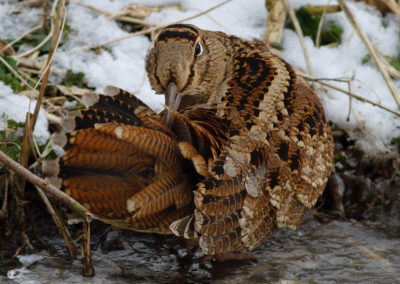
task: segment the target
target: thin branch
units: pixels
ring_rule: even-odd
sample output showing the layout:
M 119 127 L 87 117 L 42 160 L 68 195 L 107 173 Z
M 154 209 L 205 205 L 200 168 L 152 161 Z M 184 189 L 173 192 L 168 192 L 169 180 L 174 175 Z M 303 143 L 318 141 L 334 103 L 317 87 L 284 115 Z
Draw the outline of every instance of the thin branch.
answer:
M 387 71 L 379 59 L 377 53 L 376 55 L 375 49 L 373 45 L 365 33 L 361 28 L 356 18 L 348 6 L 343 0 L 339 0 L 339 2 L 348 19 L 368 49 L 371 56 L 376 64 L 386 83 L 395 101 L 400 109 L 400 96 L 397 91 L 395 86 Z
M 232 1 L 233 0 L 226 0 L 217 5 L 214 6 L 204 11 L 189 17 L 180 20 L 175 22 L 170 23 L 163 25 L 156 26 L 145 30 L 140 31 L 117 38 L 101 43 L 94 45 L 86 46 L 81 48 L 82 50 L 86 50 L 99 48 L 103 46 L 133 37 L 150 33 L 157 30 L 161 29 L 169 25 L 180 23 L 186 21 L 188 21 L 208 13 L 211 11 L 216 9 Z
M 84 217 L 84 219 L 89 221 L 93 219 L 94 215 L 89 212 L 86 208 L 66 194 L 53 185 L 37 176 L 15 161 L 9 157 L 2 151 L 0 149 L 0 163 L 2 164 L 24 178 L 25 179 L 35 185 L 61 202 Z
M 288 0 L 284 0 L 288 10 L 289 15 L 292 21 L 297 34 L 298 34 L 299 41 L 303 52 L 309 74 L 313 77 L 314 77 L 314 73 L 312 67 L 310 59 L 304 40 L 304 36 L 299 23 L 295 14 L 294 10 L 291 6 Z
M 44 202 L 51 216 L 59 231 L 62 236 L 67 247 L 71 257 L 74 258 L 76 257 L 75 248 L 71 241 L 71 237 L 70 233 L 68 229 L 61 220 L 60 216 L 57 214 L 49 200 L 43 190 L 41 189 L 37 186 L 35 186 L 40 196 Z
M 323 80 L 331 80 L 333 79 L 318 78 L 314 78 L 304 73 L 297 72 L 299 76 L 303 77 L 305 79 L 310 81 L 314 81 L 322 85 L 338 91 L 348 95 L 360 101 L 362 101 L 370 104 L 385 110 L 395 115 L 400 117 L 400 112 L 397 111 L 389 108 L 381 104 L 362 97 L 358 95 L 341 88 L 329 83 L 323 82 Z
M 9 173 L 6 172 L 4 175 L 5 179 L 4 184 L 4 195 L 2 207 L 0 211 L 0 218 L 6 218 L 8 217 L 7 206 L 8 202 L 8 198 L 9 180 Z

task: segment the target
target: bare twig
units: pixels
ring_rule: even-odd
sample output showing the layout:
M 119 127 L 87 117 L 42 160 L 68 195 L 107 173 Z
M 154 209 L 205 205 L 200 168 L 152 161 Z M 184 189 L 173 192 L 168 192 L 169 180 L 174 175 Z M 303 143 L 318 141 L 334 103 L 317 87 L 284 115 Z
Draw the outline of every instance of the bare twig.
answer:
M 314 81 L 322 85 L 327 87 L 338 91 L 348 95 L 360 101 L 362 101 L 370 104 L 385 110 L 395 115 L 400 117 L 400 112 L 397 111 L 389 108 L 381 104 L 362 97 L 358 95 L 336 86 L 323 81 L 326 80 L 331 80 L 333 79 L 318 78 L 314 78 L 304 73 L 297 72 L 299 76 L 303 77 L 305 80 Z
M 101 43 L 94 45 L 87 46 L 80 48 L 83 50 L 95 49 L 107 45 L 123 40 L 133 37 L 150 33 L 157 30 L 161 29 L 169 25 L 175 24 L 190 20 L 198 17 L 208 13 L 211 11 L 216 9 L 226 4 L 233 0 L 226 0 L 217 5 L 214 6 L 204 11 L 189 17 L 180 20 L 175 22 L 169 23 L 165 25 L 161 25 L 157 26 L 144 30 L 140 31 L 117 38 Z
M 7 218 L 8 214 L 7 211 L 8 197 L 9 179 L 9 174 L 7 171 L 4 175 L 5 180 L 4 183 L 4 195 L 2 207 L 0 213 L 0 218 Z
M 53 185 L 37 176 L 15 161 L 9 157 L 3 152 L 0 149 L 0 162 L 6 167 L 10 169 L 19 175 L 24 177 L 28 181 L 37 186 L 64 204 L 84 217 L 84 219 L 90 221 L 95 217 L 87 209 Z
M 83 222 L 82 224 L 83 228 L 82 232 L 83 234 L 81 242 L 81 251 L 82 271 L 83 275 L 87 277 L 91 277 L 94 276 L 95 272 L 93 266 L 91 253 L 90 242 L 90 222 Z
M 383 77 L 395 101 L 400 109 L 400 96 L 397 91 L 395 86 L 387 71 L 383 66 L 376 53 L 373 45 L 370 41 L 365 33 L 362 29 L 354 15 L 347 5 L 343 0 L 339 0 L 339 2 L 348 19 L 366 46 L 370 53 L 379 70 Z
M 37 186 L 35 186 L 40 196 L 44 202 L 49 212 L 53 219 L 53 220 L 62 236 L 67 247 L 71 257 L 74 258 L 76 257 L 75 248 L 71 241 L 71 236 L 68 229 L 61 220 L 60 216 L 57 214 L 47 197 L 43 191 Z
M 309 74 L 313 77 L 314 77 L 314 73 L 312 67 L 310 59 L 304 40 L 304 36 L 299 23 L 295 14 L 294 10 L 291 6 L 288 0 L 284 0 L 288 10 L 289 15 L 292 21 L 297 34 L 298 34 L 299 41 L 303 52 Z

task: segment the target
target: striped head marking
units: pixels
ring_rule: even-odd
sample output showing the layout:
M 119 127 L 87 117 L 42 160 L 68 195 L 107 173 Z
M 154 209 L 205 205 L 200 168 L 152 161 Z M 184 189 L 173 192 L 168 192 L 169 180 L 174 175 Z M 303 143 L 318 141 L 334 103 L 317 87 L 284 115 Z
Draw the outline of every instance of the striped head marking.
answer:
M 158 36 L 154 46 L 147 55 L 146 62 L 146 69 L 153 89 L 159 94 L 166 94 L 166 104 L 175 110 L 179 104 L 180 97 L 187 95 L 196 96 L 210 95 L 218 86 L 222 81 L 225 74 L 226 62 L 226 51 L 218 37 L 221 37 L 221 33 L 202 30 L 192 25 L 182 24 L 169 25 L 161 31 Z M 174 91 L 177 98 L 173 99 L 174 105 L 168 104 L 168 96 L 173 95 Z M 172 85 L 175 90 L 168 88 Z

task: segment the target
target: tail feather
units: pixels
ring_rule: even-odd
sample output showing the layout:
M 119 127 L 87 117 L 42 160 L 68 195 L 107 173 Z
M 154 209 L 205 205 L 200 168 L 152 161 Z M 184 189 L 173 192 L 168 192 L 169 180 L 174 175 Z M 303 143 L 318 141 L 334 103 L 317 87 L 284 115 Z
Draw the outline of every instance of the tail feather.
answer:
M 181 193 L 180 191 L 188 191 L 188 184 L 186 180 L 181 178 L 181 172 L 166 172 L 159 176 L 153 182 L 135 194 L 127 198 L 126 202 L 129 213 L 130 212 L 137 214 L 137 211 L 146 208 L 138 215 L 141 216 L 146 212 L 146 209 L 151 211 L 151 208 L 163 209 L 174 204 L 175 202 L 182 207 L 182 202 L 176 198 L 177 193 Z M 190 203 L 190 199 L 186 201 Z
M 192 214 L 188 215 L 181 219 L 175 220 L 177 221 L 172 222 L 169 228 L 175 235 L 185 237 L 183 238 L 190 239 L 195 239 L 199 237 L 199 235 L 194 226 L 195 221 L 195 217 L 193 212 Z
M 220 215 L 227 214 L 236 210 L 242 207 L 247 192 L 245 190 L 238 193 L 232 195 L 226 196 L 217 196 L 210 194 L 203 194 L 197 191 L 194 191 L 194 202 L 196 206 L 203 214 L 216 215 Z
M 181 156 L 176 141 L 164 133 L 150 129 L 129 125 L 107 124 L 95 124 L 96 129 L 103 131 L 107 135 L 112 136 L 135 147 L 151 156 L 157 157 L 168 164 L 176 166 L 181 160 Z
M 230 213 L 231 214 L 212 216 L 214 215 L 208 215 L 202 214 L 199 210 L 195 209 L 195 227 L 196 231 L 206 236 L 214 236 L 223 235 L 230 232 L 234 230 L 240 226 L 239 221 L 241 217 L 240 209 L 238 209 Z
M 241 233 L 241 228 L 236 228 L 236 229 L 228 233 L 221 235 L 213 236 L 201 235 L 199 242 L 199 244 L 205 254 L 210 255 L 214 255 L 223 253 L 230 250 L 234 250 L 241 245 L 240 237 Z

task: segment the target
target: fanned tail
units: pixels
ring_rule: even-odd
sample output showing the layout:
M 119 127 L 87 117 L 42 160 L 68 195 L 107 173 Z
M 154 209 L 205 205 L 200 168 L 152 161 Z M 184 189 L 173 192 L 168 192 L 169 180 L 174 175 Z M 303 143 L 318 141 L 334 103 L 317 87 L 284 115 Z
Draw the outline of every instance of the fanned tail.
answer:
M 116 226 L 141 231 L 161 233 L 171 233 L 169 226 L 172 222 L 193 212 L 192 195 L 192 186 L 187 177 L 182 174 L 183 158 L 173 132 L 164 125 L 160 117 L 133 95 L 118 88 L 108 87 L 106 91 L 108 95 L 91 94 L 85 95 L 83 99 L 89 109 L 69 113 L 63 121 L 64 132 L 54 134 L 51 141 L 65 150 L 65 155 L 55 160 L 43 163 L 43 170 L 47 175 L 49 180 L 86 207 L 100 219 Z

